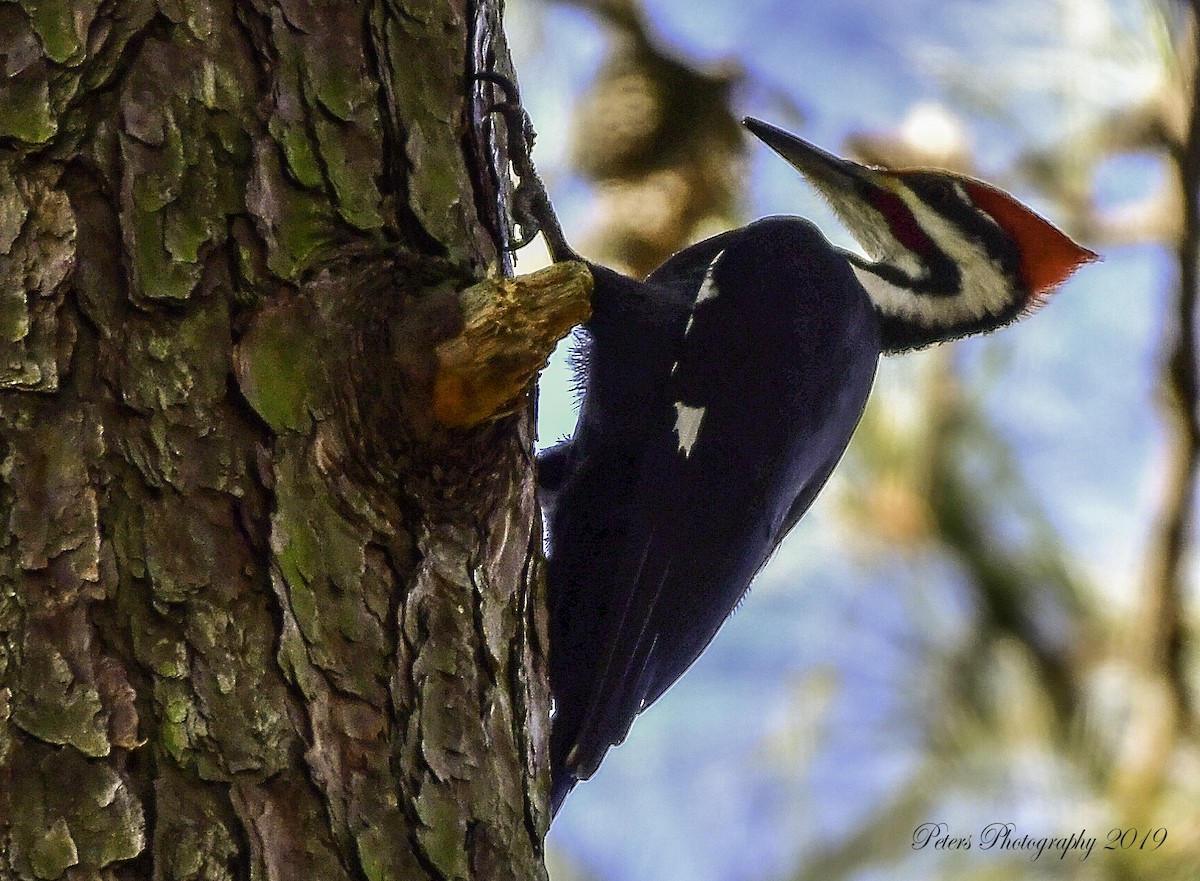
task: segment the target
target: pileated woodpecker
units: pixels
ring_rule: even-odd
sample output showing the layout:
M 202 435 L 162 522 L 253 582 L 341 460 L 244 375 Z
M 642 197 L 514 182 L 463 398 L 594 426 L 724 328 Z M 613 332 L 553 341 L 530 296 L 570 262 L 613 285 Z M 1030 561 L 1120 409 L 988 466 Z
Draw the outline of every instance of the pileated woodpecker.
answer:
M 804 514 L 837 463 L 861 417 L 879 356 L 1002 327 L 1032 310 L 1079 266 L 1097 257 L 1008 195 L 982 182 L 941 170 L 879 170 L 839 158 L 767 123 L 747 118 L 745 125 L 811 181 L 862 245 L 870 260 L 832 247 L 812 224 L 797 217 L 772 217 L 706 240 L 675 254 L 642 283 L 594 265 L 593 312 L 578 361 L 584 395 L 574 436 L 539 456 L 539 481 L 549 534 L 550 679 L 555 706 L 551 736 L 552 804 L 555 813 L 573 786 L 594 773 L 608 749 L 624 740 L 635 716 L 659 698 L 704 650 L 781 540 Z

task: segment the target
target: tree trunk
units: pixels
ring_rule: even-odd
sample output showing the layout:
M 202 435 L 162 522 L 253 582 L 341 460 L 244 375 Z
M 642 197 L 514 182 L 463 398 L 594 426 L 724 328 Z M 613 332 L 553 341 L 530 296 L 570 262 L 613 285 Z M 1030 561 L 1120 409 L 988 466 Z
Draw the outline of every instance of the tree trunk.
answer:
M 544 879 L 546 691 L 537 509 L 532 472 L 533 403 L 472 430 L 445 430 L 431 414 L 438 345 L 462 327 L 458 292 L 496 262 L 496 180 L 472 127 L 472 56 L 508 63 L 492 0 L 437 2 L 121 2 L 23 0 L 0 8 L 0 518 L 0 878 Z

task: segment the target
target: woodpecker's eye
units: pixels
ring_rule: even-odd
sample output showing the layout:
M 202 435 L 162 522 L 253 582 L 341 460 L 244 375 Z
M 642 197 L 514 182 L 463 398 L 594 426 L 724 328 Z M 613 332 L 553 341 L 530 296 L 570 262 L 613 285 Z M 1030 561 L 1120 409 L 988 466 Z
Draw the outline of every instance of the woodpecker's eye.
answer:
M 922 179 L 914 189 L 925 203 L 936 209 L 943 209 L 956 201 L 954 183 L 940 176 L 930 175 Z

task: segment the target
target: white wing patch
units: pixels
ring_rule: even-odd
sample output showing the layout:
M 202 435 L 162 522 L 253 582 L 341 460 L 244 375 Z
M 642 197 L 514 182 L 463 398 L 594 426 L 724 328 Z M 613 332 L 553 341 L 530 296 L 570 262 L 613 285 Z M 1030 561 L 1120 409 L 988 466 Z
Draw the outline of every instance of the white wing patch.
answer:
M 716 265 L 724 253 L 724 248 L 713 257 L 707 268 L 696 298 L 693 309 L 701 303 L 711 299 L 715 299 L 719 294 L 719 290 L 713 277 Z
M 679 443 L 678 449 L 684 453 L 685 457 L 689 456 L 696 441 L 705 411 L 705 407 L 693 407 L 677 401 L 674 405 L 677 413 L 675 429 Z M 721 293 L 713 277 L 716 265 L 725 252 L 723 248 L 712 258 L 705 272 L 685 328 L 685 338 L 694 324 L 694 313 L 696 306 L 708 300 L 714 299 Z M 678 367 L 678 360 L 672 364 L 671 374 L 674 375 Z
M 689 456 L 696 441 L 705 411 L 705 407 L 692 407 L 677 401 L 674 405 L 677 413 L 677 418 L 675 428 L 679 441 L 678 449 L 684 453 L 685 457 Z
M 689 334 L 694 322 L 694 311 L 697 306 L 708 300 L 714 299 L 719 295 L 720 291 L 713 277 L 716 265 L 724 253 L 724 248 L 716 254 L 707 267 L 692 308 L 692 313 L 689 317 L 685 329 L 685 337 Z

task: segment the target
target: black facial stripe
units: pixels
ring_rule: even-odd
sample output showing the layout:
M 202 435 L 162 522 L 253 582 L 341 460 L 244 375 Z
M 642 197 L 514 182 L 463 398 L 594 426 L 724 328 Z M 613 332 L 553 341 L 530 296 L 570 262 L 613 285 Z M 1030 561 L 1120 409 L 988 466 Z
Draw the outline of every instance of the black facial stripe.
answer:
M 1014 241 L 999 226 L 963 197 L 958 188 L 941 177 L 919 173 L 912 173 L 908 181 L 911 190 L 928 206 L 963 231 L 966 236 L 981 245 L 987 256 L 1003 268 L 1006 274 L 1015 279 L 1020 279 L 1020 254 Z
M 958 264 L 950 258 L 939 248 L 935 246 L 931 252 L 920 257 L 927 270 L 926 274 L 918 278 L 912 278 L 897 266 L 886 263 L 872 263 L 863 265 L 869 266 L 872 273 L 894 285 L 920 295 L 936 298 L 945 298 L 957 296 L 961 290 L 962 274 Z

